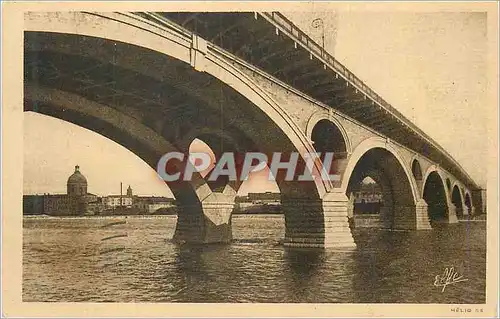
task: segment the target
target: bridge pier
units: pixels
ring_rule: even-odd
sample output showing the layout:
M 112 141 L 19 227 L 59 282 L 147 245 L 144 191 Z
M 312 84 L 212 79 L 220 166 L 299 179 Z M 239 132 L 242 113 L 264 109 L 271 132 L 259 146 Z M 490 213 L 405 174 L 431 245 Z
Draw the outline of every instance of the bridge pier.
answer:
M 459 206 L 456 206 L 455 204 L 456 210 L 456 215 L 457 219 L 460 218 L 462 219 L 466 217 L 468 215 L 466 215 L 464 210 L 463 207 Z
M 458 223 L 458 220 L 456 212 L 457 208 L 456 207 L 453 203 L 449 203 L 448 206 L 448 223 L 451 224 Z
M 181 212 L 179 212 L 176 228 L 173 239 L 174 242 L 181 244 L 199 244 L 222 243 L 230 243 L 232 240 L 231 215 L 235 205 L 235 196 L 218 193 L 212 193 L 206 199 L 202 200 L 200 213 L 200 207 L 183 207 Z M 198 212 L 189 212 L 190 208 L 192 210 L 196 209 Z
M 429 220 L 428 213 L 428 207 L 424 200 L 418 201 L 415 205 L 397 206 L 393 207 L 393 229 L 402 230 L 424 230 L 432 228 Z
M 356 248 L 348 223 L 348 209 L 349 203 L 348 199 L 344 194 L 336 193 L 329 193 L 322 199 L 282 198 L 282 207 L 285 214 L 286 231 L 284 247 L 317 248 Z

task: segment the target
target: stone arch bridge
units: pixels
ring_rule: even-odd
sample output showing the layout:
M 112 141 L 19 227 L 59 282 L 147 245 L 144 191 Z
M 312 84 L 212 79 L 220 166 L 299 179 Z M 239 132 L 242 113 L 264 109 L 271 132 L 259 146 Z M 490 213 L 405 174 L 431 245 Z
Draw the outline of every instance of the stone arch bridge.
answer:
M 335 155 L 334 164 L 341 176 L 340 181 L 318 180 L 307 182 L 287 181 L 278 175 L 277 182 L 280 192 L 286 227 L 285 245 L 295 247 L 355 247 L 348 222 L 350 195 L 367 175 L 381 186 L 384 202 L 381 218 L 386 228 L 408 230 L 431 230 L 434 219 L 456 224 L 458 218 L 475 214 L 481 202 L 475 191 L 478 187 L 456 161 L 434 141 L 404 117 L 282 15 L 277 13 L 159 13 L 29 12 L 25 16 L 24 47 L 24 109 L 63 119 L 99 133 L 126 147 L 155 169 L 161 155 L 171 151 L 187 152 L 194 137 L 204 139 L 218 157 L 226 151 L 295 152 L 304 153 L 332 151 Z M 231 240 L 231 214 L 239 184 L 226 182 L 215 187 L 196 174 L 191 182 L 168 183 L 180 207 L 174 239 L 179 242 L 198 243 L 227 242 Z

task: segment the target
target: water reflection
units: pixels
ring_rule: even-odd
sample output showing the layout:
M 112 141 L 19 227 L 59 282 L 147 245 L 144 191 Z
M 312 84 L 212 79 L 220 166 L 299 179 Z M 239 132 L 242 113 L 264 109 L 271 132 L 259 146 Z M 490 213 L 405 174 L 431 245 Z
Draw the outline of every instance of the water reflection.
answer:
M 306 250 L 294 248 L 287 248 L 284 255 L 286 263 L 286 275 L 289 279 L 289 283 L 287 289 L 290 299 L 300 300 L 307 299 L 311 293 L 311 289 L 320 278 L 321 270 L 325 263 L 326 255 L 325 251 L 317 249 Z
M 284 234 L 276 221 L 252 220 L 252 226 L 266 229 L 259 241 L 245 241 L 243 234 L 252 235 L 247 223 L 236 224 L 234 231 L 238 241 L 230 245 L 176 246 L 168 241 L 173 232 L 175 222 L 138 220 L 129 222 L 122 230 L 129 235 L 120 239 L 121 243 L 105 241 L 105 248 L 99 239 L 110 235 L 90 219 L 77 227 L 67 227 L 64 220 L 45 222 L 39 220 L 36 225 L 24 225 L 23 281 L 23 301 L 36 301 L 211 302 L 322 302 L 339 303 L 346 302 L 371 303 L 375 302 L 480 303 L 485 301 L 485 251 L 486 233 L 484 224 L 462 224 L 421 232 L 405 232 L 365 230 L 354 230 L 357 249 L 351 250 L 294 249 L 275 244 Z M 433 285 L 434 277 L 451 265 L 470 281 L 449 285 L 444 293 Z M 116 247 L 125 248 L 99 256 L 100 250 Z

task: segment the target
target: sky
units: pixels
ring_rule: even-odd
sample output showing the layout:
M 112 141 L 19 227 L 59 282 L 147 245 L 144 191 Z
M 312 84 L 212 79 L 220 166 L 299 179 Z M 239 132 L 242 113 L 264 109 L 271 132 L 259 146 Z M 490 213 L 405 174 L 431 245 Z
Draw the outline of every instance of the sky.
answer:
M 464 168 L 480 186 L 486 187 L 486 164 L 478 165 L 478 158 L 486 158 L 488 154 L 487 127 L 488 106 L 486 102 L 486 60 L 487 54 L 486 15 L 481 13 L 392 13 L 331 12 L 327 13 L 287 13 L 288 17 L 321 44 L 321 28 L 315 29 L 310 25 L 312 20 L 319 17 L 323 19 L 325 28 L 325 47 L 342 63 L 373 89 L 448 151 Z M 88 191 L 97 195 L 116 194 L 120 193 L 120 182 L 124 183 L 124 190 L 130 184 L 136 194 L 145 195 L 171 196 L 169 189 L 149 166 L 135 155 L 109 139 L 75 125 L 42 115 L 29 112 L 24 114 L 24 194 L 65 193 L 67 179 L 77 164 L 89 182 Z M 278 191 L 276 183 L 266 181 L 265 171 L 244 184 L 240 190 L 240 195 L 255 191 Z

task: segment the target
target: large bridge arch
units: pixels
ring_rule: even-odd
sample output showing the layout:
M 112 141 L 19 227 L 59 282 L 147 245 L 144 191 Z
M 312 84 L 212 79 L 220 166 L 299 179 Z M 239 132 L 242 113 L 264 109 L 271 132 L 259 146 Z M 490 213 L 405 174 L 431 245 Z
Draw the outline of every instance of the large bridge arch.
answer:
M 104 39 L 108 41 L 115 41 L 145 49 L 155 51 L 161 54 L 183 62 L 187 64 L 191 64 L 191 56 L 196 53 L 191 50 L 192 42 L 188 34 L 178 35 L 169 30 L 163 30 L 142 19 L 121 13 L 97 14 L 77 12 L 57 13 L 27 13 L 26 30 L 33 32 L 42 32 L 73 35 Z M 232 88 L 264 113 L 275 125 L 281 129 L 289 141 L 289 145 L 302 155 L 309 152 L 313 152 L 313 147 L 292 120 L 273 98 L 262 89 L 251 79 L 219 56 L 207 54 L 204 59 L 198 56 L 203 62 L 203 71 Z M 102 58 L 107 59 L 108 52 L 104 52 L 103 48 L 86 46 L 80 47 L 71 46 L 73 38 L 63 43 L 38 43 L 30 45 L 36 50 L 42 45 L 50 45 L 49 49 L 73 55 L 91 55 L 98 60 Z M 133 57 L 114 52 L 115 65 L 126 65 L 128 69 L 147 75 L 159 81 L 164 81 L 166 74 L 154 65 L 146 66 Z M 329 181 L 316 181 L 317 194 L 321 197 L 332 188 Z M 95 53 L 89 51 L 97 49 Z M 137 36 L 129 36 L 133 33 Z
M 249 78 L 233 66 L 216 50 L 211 50 L 210 44 L 174 26 L 162 27 L 133 15 L 114 13 L 98 14 L 77 12 L 55 13 L 28 13 L 25 17 L 25 52 L 32 55 L 32 60 L 25 63 L 32 69 L 28 73 L 28 89 L 32 83 L 38 85 L 36 59 L 44 54 L 58 56 L 53 61 L 62 56 L 69 59 L 83 57 L 101 64 L 107 64 L 112 71 L 121 68 L 173 86 L 183 94 L 190 93 L 213 110 L 225 107 L 224 111 L 232 116 L 234 126 L 238 126 L 249 137 L 257 140 L 263 151 L 269 154 L 273 151 L 296 151 L 303 156 L 315 150 L 306 137 L 274 99 Z M 326 211 L 337 210 L 336 197 L 329 194 L 333 187 L 331 181 L 319 179 L 309 182 L 291 182 L 278 179 L 287 225 L 287 240 L 291 245 L 324 246 L 326 242 L 338 244 L 341 237 L 340 245 L 353 246 L 348 230 L 344 235 L 343 227 L 338 228 L 341 234 L 335 234 L 336 241 L 327 239 L 325 220 Z M 160 131 L 165 139 L 174 144 L 179 130 L 165 133 L 165 123 L 143 110 L 136 110 L 137 119 Z M 202 204 L 211 209 L 219 222 L 227 224 L 228 218 L 220 216 L 219 202 L 223 200 L 226 210 L 232 210 L 231 206 L 222 195 L 211 193 L 202 200 Z M 345 215 L 341 211 L 328 219 L 333 223 L 338 219 L 337 223 L 347 222 Z M 250 112 L 257 120 L 247 122 L 244 116 Z M 136 59 L 129 49 L 141 53 L 141 60 Z M 160 62 L 175 60 L 170 69 Z M 194 78 L 199 82 L 190 87 L 184 85 Z M 67 84 L 60 81 L 47 85 L 62 86 Z M 187 75 L 182 73 L 187 67 L 190 71 Z M 189 236 L 183 236 L 182 240 L 190 240 Z M 251 126 L 259 122 L 258 129 Z M 145 103 L 157 103 L 151 99 Z M 190 220 L 186 224 L 199 222 Z M 214 87 L 220 87 L 218 94 Z M 220 237 L 209 239 L 219 241 Z M 127 102 L 118 97 L 121 103 Z M 315 171 L 322 168 L 315 166 Z M 87 67 L 92 68 L 91 62 Z M 325 200 L 330 204 L 324 205 Z M 163 101 L 161 95 L 158 100 Z
M 446 181 L 450 181 L 437 165 L 430 165 L 427 170 L 422 181 L 422 199 L 427 203 L 430 220 L 435 222 L 456 223 L 457 221 L 455 205 L 452 202 L 450 187 Z
M 417 186 L 412 174 L 396 147 L 387 142 L 387 140 L 376 137 L 372 137 L 365 140 L 358 145 L 352 153 L 347 164 L 339 191 L 347 194 L 352 191 L 357 184 L 368 175 L 377 182 L 382 189 L 384 206 L 383 208 L 385 216 L 381 216 L 384 225 L 389 228 L 400 229 L 426 229 L 430 228 L 426 214 L 426 205 L 419 199 Z
M 153 169 L 157 168 L 158 159 L 166 152 L 180 152 L 177 148 L 153 130 L 137 120 L 106 105 L 100 104 L 70 93 L 50 88 L 36 87 L 26 84 L 24 95 L 24 111 L 31 111 L 60 119 L 90 130 L 108 138 L 128 149 L 139 157 Z M 201 207 L 199 202 L 210 194 L 210 188 L 196 172 L 190 183 L 181 181 L 175 182 L 166 182 L 179 203 L 189 203 L 194 211 Z M 201 213 L 200 209 L 195 213 Z

